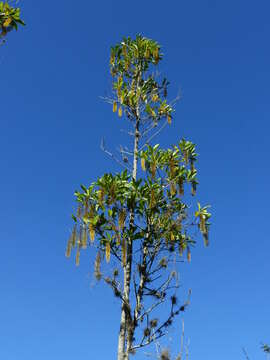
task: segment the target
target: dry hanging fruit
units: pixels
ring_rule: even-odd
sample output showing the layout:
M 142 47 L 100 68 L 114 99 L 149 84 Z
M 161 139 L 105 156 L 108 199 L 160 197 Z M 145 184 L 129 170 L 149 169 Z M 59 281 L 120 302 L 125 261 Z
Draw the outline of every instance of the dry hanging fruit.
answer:
M 176 193 L 176 189 L 175 184 L 176 183 L 172 182 L 170 184 L 170 192 L 173 197 Z
M 95 232 L 93 224 L 90 223 L 89 225 L 89 229 L 90 239 L 93 244 L 95 237 Z
M 206 247 L 209 246 L 209 235 L 207 227 L 206 230 L 203 234 L 204 244 Z
M 191 262 L 191 252 L 189 246 L 187 249 L 187 258 L 188 262 Z
M 189 160 L 188 150 L 184 150 L 184 158 L 187 165 Z
M 153 53 L 153 55 L 156 63 L 158 60 L 159 55 L 158 52 L 159 54 L 159 49 L 157 48 L 156 48 Z
M 124 209 L 121 209 L 119 213 L 118 223 L 120 231 L 121 230 L 123 229 L 126 217 L 126 213 Z
M 116 233 L 116 245 L 119 246 L 121 242 L 121 237 L 119 232 L 117 230 Z
M 110 243 L 108 240 L 106 243 L 106 262 L 109 263 L 110 259 Z
M 150 203 L 150 207 L 154 207 L 156 203 L 155 198 L 155 192 L 152 188 L 151 190 L 151 194 Z
M 71 253 L 72 244 L 70 240 L 69 240 L 67 244 L 67 247 L 65 255 L 68 259 L 70 257 Z
M 175 173 L 175 171 L 176 165 L 174 160 L 172 159 L 170 159 L 169 164 L 170 171 L 171 177 L 173 177 Z
M 98 252 L 96 257 L 95 264 L 94 272 L 95 276 L 98 281 L 101 279 L 101 273 L 100 269 L 101 259 L 100 252 Z
M 192 187 L 191 192 L 192 196 L 195 196 L 196 194 L 196 182 L 193 181 L 192 183 Z
M 77 234 L 76 225 L 74 225 L 72 233 L 72 242 L 71 240 L 72 244 L 73 249 L 76 245 L 76 236 Z
M 151 165 L 151 170 L 152 178 L 154 178 L 156 173 L 156 164 L 153 162 Z
M 182 258 L 183 252 L 183 244 L 181 241 L 179 244 L 179 254 Z
M 145 160 L 144 158 L 141 158 L 141 167 L 143 171 L 146 171 Z
M 200 225 L 199 223 L 200 231 L 203 233 L 207 232 L 206 231 L 205 217 L 204 215 L 200 215 Z
M 114 65 L 115 59 L 114 55 L 112 53 L 110 59 L 110 64 L 113 65 Z
M 120 106 L 118 110 L 118 113 L 119 117 L 122 117 L 122 107 Z
M 83 228 L 82 237 L 82 248 L 85 249 L 87 248 L 87 231 L 86 227 Z
M 75 260 L 76 266 L 79 266 L 80 262 L 80 248 L 78 244 L 76 255 L 76 259 Z
M 101 188 L 98 192 L 98 201 L 100 206 L 103 206 L 104 198 L 104 190 L 102 189 Z
M 113 112 L 116 112 L 117 110 L 117 103 L 115 100 L 113 103 Z

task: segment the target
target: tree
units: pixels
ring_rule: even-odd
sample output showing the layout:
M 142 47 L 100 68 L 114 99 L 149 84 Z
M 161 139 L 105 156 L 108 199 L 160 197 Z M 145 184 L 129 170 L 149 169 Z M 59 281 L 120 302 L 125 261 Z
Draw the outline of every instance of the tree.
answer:
M 6 37 L 7 33 L 13 30 L 14 28 L 17 32 L 18 26 L 19 25 L 26 25 L 20 17 L 20 8 L 11 6 L 9 2 L 0 2 L 0 39 L 2 39 Z M 6 40 L 2 40 L 3 43 Z
M 121 304 L 121 314 L 118 347 L 118 360 L 127 360 L 131 354 L 163 337 L 177 315 L 186 308 L 189 300 L 180 304 L 175 293 L 179 285 L 177 267 L 184 254 L 191 261 L 191 248 L 195 243 L 194 237 L 200 230 L 206 246 L 208 245 L 209 221 L 210 215 L 207 206 L 201 207 L 199 203 L 194 215 L 190 214 L 186 191 L 191 186 L 191 194 L 195 196 L 198 182 L 195 166 L 197 156 L 194 143 L 183 139 L 169 149 L 161 149 L 158 144 L 150 145 L 151 141 L 167 124 L 171 124 L 175 101 L 168 103 L 167 98 L 168 82 L 166 78 L 162 79 L 152 71 L 163 58 L 159 43 L 139 35 L 134 39 L 124 38 L 122 42 L 111 48 L 110 67 L 112 78 L 112 97 L 105 100 L 112 105 L 112 111 L 128 121 L 132 129 L 130 133 L 133 139 L 133 149 L 121 148 L 122 160 L 117 159 L 126 169 L 116 174 L 106 173 L 88 186 L 81 185 L 81 191 L 75 192 L 78 205 L 77 212 L 73 214 L 74 226 L 67 244 L 66 256 L 70 257 L 72 249 L 76 249 L 76 265 L 79 265 L 81 250 L 91 247 L 96 253 L 94 272 L 97 280 L 104 280 L 112 289 Z M 161 319 L 157 317 L 157 309 L 164 304 L 169 311 L 166 317 Z M 102 141 L 102 149 L 113 157 L 106 149 Z M 114 268 L 109 265 L 112 256 Z M 106 262 L 101 271 L 101 265 L 105 258 Z M 137 167 L 140 160 L 141 170 Z

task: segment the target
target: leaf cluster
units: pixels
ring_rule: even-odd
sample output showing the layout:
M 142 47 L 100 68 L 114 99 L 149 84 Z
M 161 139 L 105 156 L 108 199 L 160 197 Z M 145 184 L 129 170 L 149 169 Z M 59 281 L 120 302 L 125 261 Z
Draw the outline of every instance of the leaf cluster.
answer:
M 184 188 L 191 184 L 192 194 L 194 194 L 194 184 L 197 184 L 197 172 L 194 164 L 197 157 L 194 144 L 183 139 L 178 145 L 166 150 L 160 149 L 158 144 L 152 147 L 148 145 L 146 150 L 140 152 L 142 169 L 145 173 L 145 177 L 135 181 L 126 171 L 115 174 L 105 174 L 87 188 L 81 184 L 81 191 L 74 192 L 78 203 L 77 213 L 72 215 L 75 223 L 67 248 L 67 256 L 70 256 L 71 248 L 77 246 L 78 250 L 85 248 L 97 237 L 99 247 L 106 255 L 107 262 L 109 261 L 111 251 L 125 266 L 126 256 L 126 241 L 147 240 L 150 247 L 157 242 L 164 242 L 169 250 L 178 246 L 181 256 L 185 250 L 190 261 L 190 245 L 194 243 L 187 231 L 189 224 L 188 207 L 184 200 Z M 202 208 L 198 203 L 198 209 L 194 214 L 198 221 L 198 225 L 203 235 L 208 237 L 209 221 L 210 215 L 207 211 L 207 207 Z M 135 216 L 136 222 L 131 228 L 129 221 L 131 211 Z
M 21 19 L 20 14 L 20 8 L 11 6 L 8 2 L 5 2 L 1 1 L 0 4 L 0 31 L 1 29 L 0 37 L 4 37 L 10 31 L 14 29 L 16 30 L 18 29 L 18 25 L 25 25 L 24 21 Z
M 137 106 L 140 105 L 141 111 L 145 113 L 144 121 L 153 121 L 157 124 L 162 118 L 166 118 L 170 124 L 171 122 L 173 108 L 166 101 L 168 82 L 165 78 L 159 83 L 156 79 L 154 75 L 149 73 L 150 64 L 156 66 L 162 58 L 160 50 L 160 45 L 156 42 L 138 35 L 135 40 L 128 38 L 124 38 L 122 42 L 111 48 L 110 63 L 111 74 L 113 78 L 113 92 L 115 96 L 113 103 L 113 112 L 118 111 L 118 115 L 121 117 L 124 110 L 128 118 L 132 119 L 137 116 Z

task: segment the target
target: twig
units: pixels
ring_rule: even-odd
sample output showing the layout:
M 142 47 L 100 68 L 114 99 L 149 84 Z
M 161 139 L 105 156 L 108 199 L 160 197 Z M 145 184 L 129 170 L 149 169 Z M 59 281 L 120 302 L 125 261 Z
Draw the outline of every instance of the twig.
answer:
M 110 152 L 105 148 L 104 138 L 101 139 L 101 144 L 100 146 L 101 150 L 105 152 L 108 155 L 115 161 L 120 165 L 131 172 L 132 170 L 132 169 L 120 160 L 117 158 Z
M 167 125 L 168 124 L 166 119 L 165 121 L 161 127 L 151 136 L 147 139 L 145 143 L 139 150 L 140 151 L 149 144 L 149 142 L 153 140 L 153 138 L 157 136 Z

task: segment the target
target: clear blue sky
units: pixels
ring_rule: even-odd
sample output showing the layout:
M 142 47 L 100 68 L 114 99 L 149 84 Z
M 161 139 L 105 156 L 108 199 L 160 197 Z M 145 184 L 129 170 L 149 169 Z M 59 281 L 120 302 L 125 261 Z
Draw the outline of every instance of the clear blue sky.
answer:
M 270 194 L 269 142 L 270 26 L 270 1 L 231 0 L 159 1 L 40 1 L 24 0 L 21 4 L 27 27 L 9 36 L 8 43 L 0 48 L 1 82 L 0 154 L 1 158 L 0 297 L 1 318 L 0 325 L 0 358 L 6 360 L 54 360 L 115 359 L 119 321 L 119 308 L 109 289 L 92 285 L 91 253 L 83 254 L 81 268 L 75 268 L 74 263 L 63 256 L 71 224 L 70 214 L 74 205 L 73 192 L 82 183 L 87 184 L 105 171 L 117 169 L 99 149 L 100 138 L 104 135 L 112 150 L 125 139 L 118 133 L 122 123 L 112 115 L 111 108 L 98 98 L 110 90 L 110 78 L 108 69 L 109 47 L 125 36 L 141 33 L 160 42 L 165 54 L 162 71 L 172 83 L 169 94 L 172 98 L 181 87 L 183 95 L 171 128 L 157 140 L 165 146 L 184 136 L 197 143 L 199 155 L 200 184 L 198 194 L 201 200 L 212 204 L 213 222 L 210 249 L 204 249 L 201 241 L 194 251 L 191 264 L 182 266 L 183 295 L 188 287 L 193 289 L 191 305 L 185 315 L 186 336 L 190 339 L 190 360 L 243 359 L 241 347 L 246 346 L 252 360 L 264 359 L 259 347 L 261 341 L 270 342 L 270 296 L 269 279 L 270 267 L 269 210 Z M 174 326 L 172 348 L 176 349 L 179 343 L 179 328 Z M 142 353 L 136 358 L 145 359 Z

